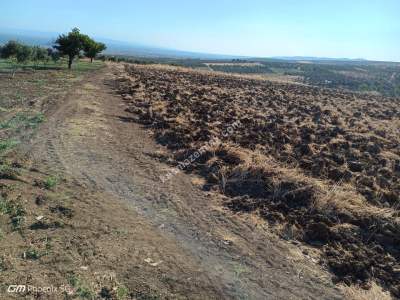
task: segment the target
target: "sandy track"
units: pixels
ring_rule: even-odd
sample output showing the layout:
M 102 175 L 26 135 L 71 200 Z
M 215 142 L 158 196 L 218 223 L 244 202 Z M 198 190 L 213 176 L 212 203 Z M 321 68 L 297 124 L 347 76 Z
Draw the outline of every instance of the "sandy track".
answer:
M 131 237 L 141 244 L 150 243 L 156 247 L 161 269 L 170 278 L 178 278 L 179 283 L 168 283 L 177 295 L 189 298 L 264 299 L 342 299 L 340 292 L 330 282 L 329 275 L 307 259 L 295 246 L 279 240 L 268 233 L 252 219 L 234 215 L 220 207 L 221 198 L 216 195 L 206 194 L 192 183 L 192 178 L 185 174 L 179 174 L 163 184 L 158 177 L 165 173 L 166 165 L 158 161 L 152 154 L 164 150 L 154 142 L 147 131 L 132 121 L 132 115 L 124 111 L 125 107 L 120 97 L 115 94 L 112 88 L 112 80 L 119 71 L 116 67 L 110 66 L 94 74 L 90 74 L 84 82 L 76 87 L 52 113 L 41 132 L 33 151 L 37 160 L 52 168 L 71 176 L 90 190 L 103 193 L 108 201 L 129 203 L 132 211 L 143 223 L 143 235 Z

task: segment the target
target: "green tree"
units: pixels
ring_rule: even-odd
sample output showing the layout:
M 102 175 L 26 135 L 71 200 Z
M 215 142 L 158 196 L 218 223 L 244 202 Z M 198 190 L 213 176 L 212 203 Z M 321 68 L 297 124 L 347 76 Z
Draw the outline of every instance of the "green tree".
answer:
M 68 56 L 68 68 L 71 69 L 74 58 L 84 49 L 85 43 L 88 37 L 85 35 L 81 34 L 79 28 L 75 28 L 67 34 L 63 34 L 58 37 L 53 48 L 57 49 L 60 54 Z
M 36 46 L 32 48 L 32 59 L 36 66 L 40 62 L 47 62 L 49 58 L 48 57 L 47 50 L 41 47 L 37 46 Z
M 106 45 L 102 43 L 97 42 L 91 39 L 92 38 L 87 38 L 85 42 L 84 48 L 84 52 L 86 57 L 90 58 L 91 62 L 93 62 L 93 60 L 98 54 L 106 49 Z
M 17 66 L 18 64 L 22 64 L 25 63 L 31 59 L 32 52 L 32 48 L 28 46 L 19 43 L 15 41 L 8 41 L 3 47 L 1 53 L 1 57 L 7 59 L 11 60 L 13 67 L 12 77 L 14 77 L 16 72 Z
M 60 59 L 60 53 L 51 48 L 48 48 L 47 51 L 47 56 L 55 63 L 57 63 Z
M 16 56 L 17 62 L 19 64 L 23 64 L 29 61 L 32 57 L 32 52 L 33 52 L 31 47 L 25 45 L 21 45 L 18 49 Z
M 8 41 L 2 48 L 1 54 L 1 58 L 9 59 L 14 58 L 16 57 L 18 50 L 21 46 L 21 44 L 15 41 Z

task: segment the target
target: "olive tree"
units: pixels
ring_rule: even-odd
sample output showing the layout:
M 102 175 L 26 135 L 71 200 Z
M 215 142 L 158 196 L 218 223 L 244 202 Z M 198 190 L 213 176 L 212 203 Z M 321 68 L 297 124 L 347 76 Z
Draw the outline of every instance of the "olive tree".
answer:
M 92 38 L 87 38 L 85 42 L 84 49 L 84 53 L 86 57 L 90 58 L 91 63 L 92 63 L 94 58 L 100 53 L 106 49 L 106 45 L 102 43 L 97 42 L 91 39 Z
M 1 58 L 9 59 L 11 58 L 15 58 L 19 49 L 21 46 L 21 44 L 15 41 L 8 41 L 2 48 L 1 54 Z
M 63 34 L 59 36 L 55 42 L 54 48 L 57 49 L 60 54 L 68 56 L 68 69 L 71 69 L 74 58 L 79 55 L 80 52 L 84 50 L 85 42 L 88 37 L 85 35 L 81 34 L 79 28 L 75 28 L 67 34 Z
M 21 45 L 18 50 L 16 56 L 17 62 L 18 64 L 22 64 L 28 62 L 32 57 L 32 52 L 33 54 L 32 48 L 26 45 Z
M 2 47 L 1 56 L 3 58 L 11 60 L 13 67 L 12 78 L 13 76 L 14 78 L 17 67 L 18 64 L 22 64 L 27 62 L 31 59 L 32 55 L 32 48 L 28 46 L 19 43 L 15 41 L 9 41 Z
M 36 46 L 32 48 L 32 59 L 36 66 L 37 66 L 39 62 L 41 62 L 46 63 L 49 59 L 47 52 L 47 50 L 41 47 L 37 46 Z
M 47 56 L 55 63 L 59 62 L 60 58 L 60 54 L 59 51 L 57 51 L 51 48 L 48 48 L 47 51 Z

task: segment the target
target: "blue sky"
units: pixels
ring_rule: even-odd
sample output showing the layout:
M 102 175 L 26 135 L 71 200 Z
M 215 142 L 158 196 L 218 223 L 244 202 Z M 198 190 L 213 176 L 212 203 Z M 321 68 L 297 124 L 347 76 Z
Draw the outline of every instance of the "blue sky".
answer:
M 400 0 L 305 0 L 301 1 L 289 0 L 272 1 L 264 0 L 203 0 L 199 1 L 181 0 L 144 0 L 138 1 L 120 0 L 106 1 L 102 0 L 70 1 L 38 0 L 14 0 L 12 1 L 0 1 L 0 28 L 28 29 L 49 32 L 64 32 L 74 27 L 79 27 L 83 32 L 100 37 L 183 50 L 223 54 L 255 56 L 310 56 L 364 58 L 378 60 L 400 61 Z

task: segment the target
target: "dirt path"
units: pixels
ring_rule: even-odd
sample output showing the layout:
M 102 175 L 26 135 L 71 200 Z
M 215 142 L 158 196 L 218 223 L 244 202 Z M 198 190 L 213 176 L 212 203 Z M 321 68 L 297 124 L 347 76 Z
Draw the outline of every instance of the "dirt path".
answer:
M 203 192 L 192 182 L 193 178 L 185 174 L 179 174 L 164 184 L 158 179 L 168 167 L 155 158 L 154 153 L 165 150 L 154 142 L 148 132 L 132 121 L 132 115 L 124 111 L 124 102 L 112 90 L 111 83 L 118 69 L 114 65 L 108 67 L 88 77 L 83 84 L 74 89 L 49 117 L 47 123 L 42 129 L 33 151 L 36 160 L 73 178 L 87 189 L 102 193 L 106 201 L 126 203 L 137 217 L 139 226 L 143 226 L 143 232 L 130 238 L 137 240 L 138 245 L 149 245 L 160 263 L 156 268 L 169 279 L 168 285 L 178 295 L 189 298 L 264 299 L 342 299 L 340 291 L 332 286 L 328 273 L 324 272 L 294 245 L 284 242 L 269 234 L 257 221 L 247 217 L 234 215 L 221 207 L 221 197 Z

